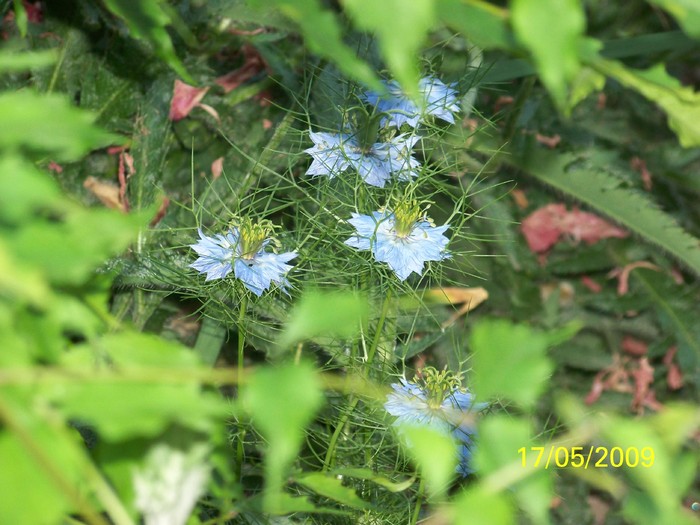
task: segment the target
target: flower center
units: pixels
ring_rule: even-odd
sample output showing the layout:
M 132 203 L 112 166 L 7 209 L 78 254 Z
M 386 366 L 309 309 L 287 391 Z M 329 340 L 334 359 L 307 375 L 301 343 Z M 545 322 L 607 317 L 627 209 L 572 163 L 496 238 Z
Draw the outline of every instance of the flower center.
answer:
M 253 223 L 251 219 L 247 218 L 240 221 L 236 224 L 239 232 L 238 245 L 240 257 L 244 259 L 252 259 L 262 248 L 265 241 L 269 236 L 273 229 L 272 225 L 269 221 L 265 220 L 258 223 Z
M 398 238 L 407 238 L 411 233 L 415 224 L 421 216 L 421 210 L 415 200 L 400 202 L 393 208 L 394 222 L 394 230 Z
M 440 409 L 445 398 L 459 388 L 461 384 L 459 377 L 447 370 L 439 371 L 432 367 L 427 367 L 422 370 L 422 381 L 428 404 L 429 407 L 434 410 Z M 416 377 L 413 382 L 420 381 Z

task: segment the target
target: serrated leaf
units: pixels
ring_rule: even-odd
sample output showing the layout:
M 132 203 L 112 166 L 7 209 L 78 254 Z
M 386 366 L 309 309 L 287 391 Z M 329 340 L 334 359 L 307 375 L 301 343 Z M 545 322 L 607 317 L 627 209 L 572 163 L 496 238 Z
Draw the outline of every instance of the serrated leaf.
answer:
M 166 26 L 172 24 L 171 16 L 173 11 L 162 6 L 160 0 L 140 0 L 135 2 L 131 0 L 105 0 L 106 6 L 115 14 L 124 20 L 135 38 L 146 40 L 154 46 L 156 54 L 162 59 L 167 62 L 169 66 L 185 80 L 192 84 L 193 80 L 176 54 L 170 37 L 166 30 Z
M 388 66 L 399 84 L 403 86 L 407 93 L 417 95 L 419 72 L 416 58 L 425 39 L 435 20 L 434 0 L 412 0 L 408 2 L 404 0 L 344 0 L 343 5 L 359 27 L 377 34 L 381 50 Z
M 681 229 L 673 218 L 659 209 L 657 205 L 646 196 L 638 192 L 620 187 L 623 181 L 606 172 L 605 164 L 598 165 L 593 158 L 584 163 L 576 164 L 582 158 L 572 154 L 545 151 L 531 142 L 522 153 L 512 151 L 502 157 L 504 162 L 517 168 L 544 183 L 587 205 L 613 220 L 620 225 L 641 236 L 645 241 L 658 246 L 676 258 L 694 272 L 700 276 L 700 240 Z
M 550 93 L 558 108 L 563 111 L 568 111 L 566 100 L 569 86 L 579 72 L 580 64 L 578 49 L 585 30 L 585 15 L 580 0 L 511 0 L 511 22 L 517 38 L 531 53 L 537 70 L 542 81 Z
M 662 63 L 646 70 L 637 70 L 626 67 L 618 62 L 599 59 L 591 63 L 591 66 L 600 72 L 614 78 L 622 84 L 637 91 L 651 101 L 659 105 L 667 113 L 669 126 L 676 134 L 681 145 L 687 148 L 700 146 L 700 93 L 696 93 L 691 87 L 682 86 L 678 80 L 667 73 Z

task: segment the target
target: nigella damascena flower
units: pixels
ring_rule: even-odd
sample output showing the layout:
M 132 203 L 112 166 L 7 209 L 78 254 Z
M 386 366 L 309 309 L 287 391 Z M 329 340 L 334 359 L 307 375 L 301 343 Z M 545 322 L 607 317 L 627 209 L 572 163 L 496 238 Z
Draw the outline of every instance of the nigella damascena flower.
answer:
M 348 222 L 356 228 L 356 233 L 344 243 L 361 251 L 370 250 L 376 260 L 387 263 L 401 281 L 405 280 L 413 272 L 421 275 L 426 261 L 440 261 L 451 256 L 445 251 L 449 239 L 442 234 L 449 228 L 448 224 L 436 226 L 421 214 L 420 207 L 413 201 L 396 205 L 393 211 L 383 210 L 372 212 L 372 216 L 353 213 Z
M 399 180 L 406 181 L 417 176 L 420 164 L 411 154 L 412 148 L 420 138 L 414 135 L 410 136 L 405 134 L 394 137 L 387 142 L 374 143 L 365 148 L 355 135 L 346 133 L 331 133 L 310 131 L 309 136 L 314 143 L 314 147 L 304 150 L 313 157 L 313 161 L 305 174 L 313 176 L 325 175 L 332 179 L 340 173 L 350 168 L 356 170 L 364 181 L 368 184 L 382 188 L 392 176 L 396 176 Z
M 439 372 L 431 366 L 423 369 L 421 378 L 416 377 L 412 382 L 401 379 L 400 383 L 392 384 L 393 392 L 388 395 L 384 408 L 391 415 L 397 417 L 393 424 L 400 428 L 405 425 L 414 426 L 424 426 L 445 434 L 451 434 L 458 444 L 459 463 L 456 470 L 461 476 L 466 476 L 472 472 L 470 465 L 471 451 L 475 429 L 472 425 L 473 414 L 482 410 L 487 406 L 483 403 L 475 404 L 471 394 L 460 389 L 460 379 L 448 371 Z
M 259 297 L 275 282 L 283 291 L 289 284 L 285 275 L 293 266 L 285 264 L 297 256 L 297 252 L 275 253 L 266 251 L 266 247 L 274 240 L 268 236 L 273 229 L 267 221 L 257 224 L 245 219 L 239 226 L 232 226 L 226 234 L 213 237 L 206 236 L 199 230 L 200 241 L 190 246 L 200 257 L 189 266 L 206 275 L 206 281 L 223 278 L 233 271 L 235 276 L 251 291 Z
M 370 91 L 366 92 L 363 98 L 380 112 L 388 114 L 380 120 L 380 124 L 399 127 L 405 123 L 415 128 L 420 120 L 429 115 L 436 117 L 451 123 L 455 122 L 453 114 L 459 111 L 457 100 L 457 92 L 451 85 L 447 85 L 435 77 L 430 76 L 422 78 L 419 82 L 419 92 L 422 106 L 417 105 L 414 100 L 406 95 L 396 81 L 383 81 L 387 91 L 386 95 Z

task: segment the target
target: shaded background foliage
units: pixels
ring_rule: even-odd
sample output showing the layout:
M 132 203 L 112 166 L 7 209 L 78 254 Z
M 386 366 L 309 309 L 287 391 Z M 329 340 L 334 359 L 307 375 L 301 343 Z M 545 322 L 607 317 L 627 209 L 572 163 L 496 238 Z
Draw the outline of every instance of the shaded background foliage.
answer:
M 137 518 L 133 474 L 146 469 L 156 442 L 183 451 L 207 449 L 211 480 L 190 519 L 192 523 L 385 522 L 515 523 L 695 523 L 689 504 L 697 500 L 699 333 L 697 306 L 700 109 L 697 62 L 700 8 L 681 0 L 623 2 L 429 0 L 375 2 L 302 0 L 89 2 L 67 1 L 2 3 L 0 171 L 0 453 L 2 457 L 0 516 L 9 523 L 133 523 Z M 348 202 L 367 210 L 382 199 L 350 179 L 334 184 L 306 180 L 308 128 L 336 129 L 363 89 L 393 77 L 411 94 L 426 72 L 458 85 L 463 111 L 456 126 L 433 125 L 417 149 L 428 175 L 419 189 L 438 225 L 451 218 L 453 258 L 418 283 L 399 287 L 358 255 L 314 254 L 351 234 L 336 218 L 348 216 Z M 438 446 L 403 450 L 388 430 L 381 387 L 427 363 L 465 373 L 467 385 L 494 406 L 478 425 L 477 476 L 456 484 L 451 475 Z M 273 218 L 284 246 L 301 248 L 290 298 L 276 293 L 248 303 L 227 283 L 205 285 L 189 267 L 196 226 L 223 229 L 233 215 Z M 564 470 L 522 467 L 518 448 L 547 444 L 653 448 L 655 468 Z M 630 235 L 606 239 L 600 223 L 588 224 L 578 209 L 604 216 Z M 201 99 L 173 115 L 176 81 L 186 82 Z M 353 287 L 361 297 L 309 292 L 309 288 Z M 462 316 L 479 294 L 466 288 L 484 287 L 489 297 L 478 310 Z M 371 364 L 362 359 L 366 343 L 382 358 Z

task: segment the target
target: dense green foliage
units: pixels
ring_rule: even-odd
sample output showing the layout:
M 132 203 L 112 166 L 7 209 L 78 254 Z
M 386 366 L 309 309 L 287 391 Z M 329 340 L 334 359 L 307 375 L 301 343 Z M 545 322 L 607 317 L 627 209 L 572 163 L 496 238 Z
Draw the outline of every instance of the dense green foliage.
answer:
M 510 524 L 515 523 L 697 523 L 700 446 L 700 324 L 695 313 L 700 295 L 700 92 L 696 58 L 700 49 L 700 6 L 689 0 L 610 2 L 602 0 L 385 0 L 139 0 L 28 2 L 1 2 L 0 85 L 0 523 L 35 524 L 396 523 Z M 421 164 L 417 179 L 370 187 L 351 169 L 332 178 L 307 176 L 311 131 L 334 133 L 353 125 L 366 145 L 396 137 L 364 101 L 363 92 L 393 78 L 417 101 L 426 75 L 456 86 L 459 110 L 454 123 L 429 116 L 412 151 Z M 398 378 L 420 377 L 427 365 L 451 371 L 487 408 L 464 416 L 475 432 L 471 476 L 456 477 L 455 439 L 429 426 L 397 426 L 383 405 Z M 352 249 L 350 215 L 418 203 L 432 226 L 448 224 L 449 258 L 431 258 L 422 274 L 403 279 L 372 252 Z M 275 252 L 294 252 L 288 287 L 274 285 L 259 295 L 235 274 L 208 280 L 193 268 L 198 231 L 215 236 L 248 220 L 268 226 Z

